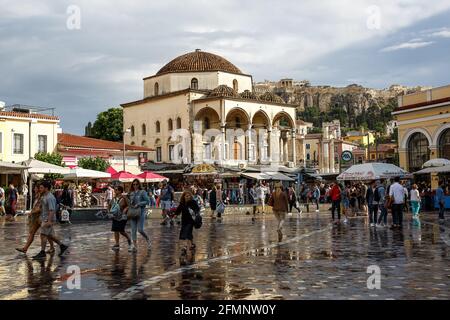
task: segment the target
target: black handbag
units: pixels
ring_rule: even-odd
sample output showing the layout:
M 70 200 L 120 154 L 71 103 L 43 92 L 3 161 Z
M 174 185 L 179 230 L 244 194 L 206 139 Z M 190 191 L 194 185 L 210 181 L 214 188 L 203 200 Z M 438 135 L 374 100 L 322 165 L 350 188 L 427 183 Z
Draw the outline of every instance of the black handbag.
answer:
M 202 216 L 200 215 L 200 211 L 194 210 L 190 208 L 188 208 L 189 212 L 190 213 L 192 218 L 194 222 L 194 226 L 197 230 L 198 229 L 202 226 Z

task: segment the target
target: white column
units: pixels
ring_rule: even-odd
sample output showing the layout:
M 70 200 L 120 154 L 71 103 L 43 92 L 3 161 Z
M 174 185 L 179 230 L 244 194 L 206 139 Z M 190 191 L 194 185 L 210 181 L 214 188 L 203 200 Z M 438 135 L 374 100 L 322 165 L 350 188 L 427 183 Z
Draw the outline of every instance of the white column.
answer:
M 247 161 L 253 161 L 252 157 L 251 156 L 251 146 L 252 142 L 251 139 L 251 135 L 252 123 L 249 123 L 247 131 L 247 137 L 248 141 L 247 146 Z
M 221 125 L 221 136 L 222 142 L 221 140 L 222 146 L 222 155 L 221 157 L 223 161 L 227 160 L 226 157 L 226 143 L 225 145 L 226 140 L 225 133 L 226 125 L 227 124 L 223 123 Z
M 292 131 L 292 139 L 293 161 L 295 167 L 297 161 L 296 156 L 296 132 L 294 128 Z

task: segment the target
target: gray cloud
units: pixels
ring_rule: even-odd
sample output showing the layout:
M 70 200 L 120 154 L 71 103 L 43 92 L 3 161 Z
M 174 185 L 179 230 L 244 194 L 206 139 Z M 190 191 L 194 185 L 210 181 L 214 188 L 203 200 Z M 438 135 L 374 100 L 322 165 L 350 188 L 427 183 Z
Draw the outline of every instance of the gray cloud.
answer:
M 55 107 L 62 120 L 63 130 L 80 134 L 88 120 L 94 120 L 97 113 L 111 106 L 140 98 L 142 94 L 142 78 L 152 74 L 174 57 L 197 48 L 223 55 L 247 73 L 253 74 L 256 80 L 275 79 L 286 76 L 312 77 L 338 83 L 344 79 L 369 77 L 342 74 L 339 67 L 315 63 L 338 52 L 352 51 L 353 46 L 386 38 L 405 28 L 450 8 L 448 1 L 434 1 L 433 5 L 420 1 L 331 1 L 263 1 L 259 0 L 239 1 L 224 0 L 216 1 L 128 1 L 118 3 L 104 0 L 90 1 L 22 1 L 0 0 L 0 99 L 10 103 L 20 103 Z M 73 3 L 81 8 L 81 30 L 66 29 L 66 9 Z M 381 9 L 381 28 L 374 30 L 367 28 L 367 8 L 375 4 Z

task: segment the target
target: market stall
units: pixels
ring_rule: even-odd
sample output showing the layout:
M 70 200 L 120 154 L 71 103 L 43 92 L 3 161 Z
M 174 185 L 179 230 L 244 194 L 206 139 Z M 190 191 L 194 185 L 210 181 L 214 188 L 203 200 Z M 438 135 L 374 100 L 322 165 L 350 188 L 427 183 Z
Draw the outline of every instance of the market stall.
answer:
M 430 163 L 427 167 L 414 173 L 415 176 L 428 175 L 437 175 L 436 180 L 437 178 L 438 182 L 443 181 L 446 187 L 447 193 L 444 197 L 445 201 L 444 204 L 446 209 L 450 209 L 450 195 L 449 191 L 450 185 L 450 160 L 448 165 L 446 162 L 439 162 L 443 165 L 437 166 L 430 166 Z M 439 208 L 436 199 L 434 202 L 434 208 Z M 424 166 L 425 167 L 425 163 Z

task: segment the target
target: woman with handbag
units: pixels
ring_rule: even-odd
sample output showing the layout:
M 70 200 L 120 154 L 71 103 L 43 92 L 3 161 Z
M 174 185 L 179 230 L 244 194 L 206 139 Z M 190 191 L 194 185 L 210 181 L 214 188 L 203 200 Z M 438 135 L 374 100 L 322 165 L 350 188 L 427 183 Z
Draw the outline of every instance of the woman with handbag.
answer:
M 176 213 L 177 215 L 181 214 L 181 227 L 179 239 L 185 243 L 181 250 L 181 255 L 186 256 L 188 249 L 192 252 L 195 248 L 195 244 L 193 242 L 193 231 L 195 222 L 193 217 L 192 212 L 195 214 L 199 212 L 200 209 L 197 202 L 193 198 L 191 191 L 184 191 L 181 197 L 179 205 L 177 208 Z
M 283 236 L 282 229 L 284 222 L 285 218 L 289 208 L 288 197 L 284 191 L 283 193 L 282 187 L 282 183 L 278 181 L 275 185 L 275 190 L 272 194 L 268 202 L 268 205 L 273 207 L 273 212 L 277 220 L 278 224 L 277 230 L 278 234 L 278 241 L 282 241 Z
M 132 183 L 130 191 L 128 195 L 129 206 L 127 212 L 127 216 L 130 221 L 131 225 L 131 235 L 133 243 L 132 251 L 135 252 L 137 251 L 137 232 L 139 232 L 144 238 L 146 240 L 148 249 L 152 248 L 150 239 L 144 230 L 144 226 L 146 217 L 146 207 L 149 203 L 149 199 L 146 192 L 142 188 L 140 181 L 138 179 L 134 179 Z
M 114 232 L 115 244 L 112 248 L 112 250 L 116 251 L 120 250 L 120 246 L 119 241 L 121 235 L 127 239 L 128 244 L 130 252 L 135 251 L 134 246 L 128 233 L 126 233 L 125 229 L 127 221 L 127 212 L 129 204 L 127 198 L 123 194 L 124 190 L 122 186 L 117 186 L 114 191 L 115 193 L 114 197 L 109 204 L 108 209 L 109 212 L 112 216 L 112 226 L 111 231 Z

